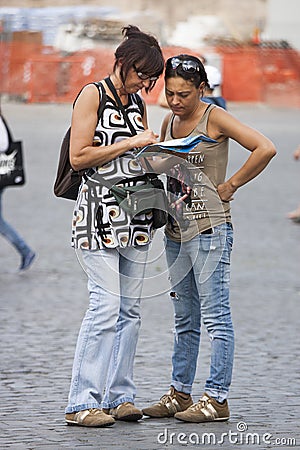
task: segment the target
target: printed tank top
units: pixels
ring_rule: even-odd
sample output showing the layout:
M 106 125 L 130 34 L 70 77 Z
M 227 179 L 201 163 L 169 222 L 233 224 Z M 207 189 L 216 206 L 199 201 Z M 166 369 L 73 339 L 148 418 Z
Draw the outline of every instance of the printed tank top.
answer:
M 119 183 L 120 179 L 137 177 L 144 174 L 144 170 L 132 151 L 129 151 L 102 166 L 93 167 L 94 174 L 86 176 L 82 181 L 73 214 L 72 231 L 72 246 L 76 248 L 95 250 L 100 249 L 133 246 L 139 246 L 149 244 L 153 236 L 152 213 L 136 215 L 133 219 L 119 206 L 107 187 L 101 185 L 101 178 L 107 180 L 112 184 L 116 183 L 126 185 L 125 181 Z M 100 145 L 110 145 L 133 135 L 113 99 L 107 94 L 106 105 L 95 132 L 95 140 L 99 141 Z M 128 103 L 125 107 L 129 119 L 138 133 L 144 130 L 140 108 L 134 95 L 128 95 Z M 134 180 L 126 183 L 132 185 L 144 182 Z
M 165 230 L 168 237 L 176 242 L 189 241 L 201 232 L 226 222 L 231 222 L 230 207 L 230 202 L 223 202 L 220 198 L 216 187 L 225 180 L 228 157 L 228 148 L 229 140 L 225 139 L 222 143 L 212 140 L 209 142 L 202 141 L 192 150 L 182 162 L 174 166 L 171 170 L 171 175 L 168 179 L 168 192 L 170 204 L 170 209 L 169 220 Z M 190 135 L 204 135 L 209 138 L 207 131 L 207 124 L 210 112 L 217 106 L 209 105 L 205 111 L 200 121 Z M 172 126 L 174 117 L 173 115 L 168 123 L 165 140 L 173 139 L 172 132 Z

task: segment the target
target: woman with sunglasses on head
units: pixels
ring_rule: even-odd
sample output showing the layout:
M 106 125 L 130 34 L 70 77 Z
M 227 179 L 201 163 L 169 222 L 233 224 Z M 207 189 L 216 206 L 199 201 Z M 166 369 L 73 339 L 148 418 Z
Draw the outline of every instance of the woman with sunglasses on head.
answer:
M 144 88 L 148 94 L 164 70 L 164 60 L 157 39 L 133 26 L 128 26 L 123 29 L 124 39 L 115 51 L 115 61 L 112 74 L 98 85 L 90 84 L 84 87 L 77 99 L 73 110 L 70 143 L 70 162 L 74 170 L 87 169 L 81 185 L 74 210 L 72 244 L 80 252 L 88 278 L 90 304 L 82 323 L 76 347 L 69 398 L 65 419 L 68 424 L 95 427 L 111 426 L 116 420 L 137 421 L 142 417 L 142 413 L 134 404 L 136 390 L 133 378 L 133 366 L 140 324 L 140 299 L 148 247 L 153 235 L 152 214 L 139 214 L 132 219 L 118 204 L 104 181 L 108 181 L 111 186 L 122 181 L 134 184 L 142 182 L 144 170 L 132 150 L 156 142 L 158 136 L 148 127 L 145 105 L 136 93 Z
M 232 376 L 234 349 L 234 332 L 231 317 L 229 297 L 230 257 L 233 240 L 230 206 L 237 189 L 256 177 L 267 165 L 276 152 L 273 143 L 259 132 L 242 123 L 217 105 L 204 103 L 201 98 L 208 82 L 204 67 L 198 58 L 188 55 L 180 55 L 167 60 L 165 72 L 165 92 L 170 112 L 162 123 L 161 141 L 202 134 L 203 140 L 187 155 L 186 159 L 171 157 L 166 158 L 165 164 L 170 166 L 173 158 L 173 166 L 169 173 L 168 189 L 172 205 L 177 205 L 179 200 L 183 199 L 181 210 L 173 208 L 166 229 L 166 254 L 171 283 L 171 293 L 175 314 L 175 331 L 170 390 L 157 403 L 142 410 L 145 415 L 157 418 L 174 416 L 179 420 L 196 423 L 230 419 L 227 398 Z M 210 372 L 205 384 L 204 394 L 197 403 L 193 403 L 191 395 L 196 370 L 200 341 L 201 321 L 206 328 L 211 340 Z M 229 137 L 251 152 L 249 158 L 231 177 L 225 180 L 228 153 Z

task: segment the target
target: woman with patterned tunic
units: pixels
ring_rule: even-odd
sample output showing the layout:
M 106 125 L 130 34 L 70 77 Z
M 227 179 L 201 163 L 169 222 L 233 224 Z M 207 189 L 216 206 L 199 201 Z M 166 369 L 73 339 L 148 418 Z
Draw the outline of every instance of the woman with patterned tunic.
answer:
M 137 181 L 144 173 L 144 169 L 136 158 L 133 150 L 156 142 L 157 136 L 148 126 L 144 103 L 136 93 L 144 88 L 147 94 L 154 86 L 164 67 L 162 52 L 156 39 L 149 34 L 143 33 L 135 25 L 123 28 L 124 39 L 115 51 L 115 62 L 110 79 L 124 107 L 132 127 L 128 124 L 119 108 L 107 81 L 103 80 L 99 88 L 94 84 L 86 85 L 78 97 L 73 110 L 70 145 L 70 159 L 73 170 L 88 169 L 82 182 L 74 210 L 72 233 L 72 244 L 81 254 L 88 277 L 90 304 L 82 323 L 76 347 L 68 405 L 66 409 L 66 423 L 75 425 L 100 427 L 112 425 L 116 420 L 137 421 L 142 417 L 142 412 L 134 406 L 136 390 L 133 380 L 133 367 L 140 322 L 140 299 L 148 247 L 153 235 L 152 214 L 141 214 L 131 218 L 117 203 L 107 187 L 100 180 L 104 180 L 112 185 L 126 178 L 126 183 L 133 184 L 144 181 Z M 99 99 L 106 103 L 98 119 Z

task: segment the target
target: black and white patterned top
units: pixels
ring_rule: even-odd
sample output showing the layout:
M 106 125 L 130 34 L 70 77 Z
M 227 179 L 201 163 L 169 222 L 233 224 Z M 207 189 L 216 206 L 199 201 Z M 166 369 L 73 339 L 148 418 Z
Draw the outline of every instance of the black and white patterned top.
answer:
M 145 245 L 150 243 L 154 233 L 152 223 L 152 214 L 141 214 L 132 218 L 119 206 L 107 187 L 101 184 L 101 177 L 113 184 L 120 179 L 137 177 L 143 174 L 144 170 L 132 151 L 126 153 L 102 166 L 94 167 L 94 174 L 83 179 L 73 213 L 72 234 L 72 246 L 76 248 L 95 250 L 99 249 Z M 106 104 L 94 134 L 102 146 L 110 145 L 133 135 L 113 99 L 107 95 Z M 140 109 L 135 96 L 129 94 L 127 106 L 125 106 L 129 119 L 138 133 L 144 130 Z M 131 184 L 135 184 L 142 181 L 133 180 Z

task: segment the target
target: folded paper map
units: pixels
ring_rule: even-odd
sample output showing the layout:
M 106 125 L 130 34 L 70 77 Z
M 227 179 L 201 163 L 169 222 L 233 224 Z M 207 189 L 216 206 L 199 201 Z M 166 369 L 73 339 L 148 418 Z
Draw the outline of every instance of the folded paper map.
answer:
M 192 150 L 201 142 L 208 142 L 215 143 L 218 142 L 204 135 L 198 135 L 194 136 L 190 136 L 183 138 L 169 140 L 152 144 L 144 147 L 138 151 L 136 155 L 137 157 L 142 156 L 146 152 L 152 152 L 150 153 L 160 152 L 173 153 L 171 152 L 180 153 L 188 153 Z

